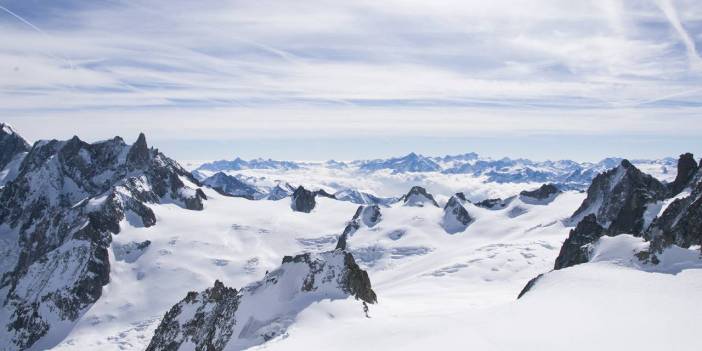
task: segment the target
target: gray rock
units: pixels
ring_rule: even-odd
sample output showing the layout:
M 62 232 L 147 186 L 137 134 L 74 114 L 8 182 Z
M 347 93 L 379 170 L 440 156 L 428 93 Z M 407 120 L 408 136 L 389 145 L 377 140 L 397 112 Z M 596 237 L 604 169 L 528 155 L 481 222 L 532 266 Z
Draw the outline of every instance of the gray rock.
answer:
M 599 224 L 607 229 L 608 234 L 613 235 L 624 233 L 636 235 L 642 235 L 644 220 L 643 215 L 648 204 L 665 199 L 669 192 L 665 185 L 653 177 L 640 171 L 627 160 L 623 160 L 619 166 L 598 175 L 593 181 L 587 192 L 587 197 L 571 218 L 571 223 L 576 223 L 589 214 L 595 214 Z
M 298 212 L 310 213 L 316 206 L 315 193 L 306 189 L 300 185 L 292 195 L 292 199 L 291 206 L 292 210 Z
M 588 262 L 589 258 L 588 245 L 593 243 L 605 234 L 605 228 L 600 226 L 594 214 L 590 214 L 579 222 L 575 229 L 571 230 L 568 237 L 563 244 L 554 265 L 554 269 L 560 269 L 583 263 Z
M 680 193 L 690 182 L 694 176 L 697 172 L 699 167 L 692 153 L 685 153 L 680 156 L 677 167 L 678 171 L 675 179 L 669 186 L 671 192 L 671 196 L 674 196 Z

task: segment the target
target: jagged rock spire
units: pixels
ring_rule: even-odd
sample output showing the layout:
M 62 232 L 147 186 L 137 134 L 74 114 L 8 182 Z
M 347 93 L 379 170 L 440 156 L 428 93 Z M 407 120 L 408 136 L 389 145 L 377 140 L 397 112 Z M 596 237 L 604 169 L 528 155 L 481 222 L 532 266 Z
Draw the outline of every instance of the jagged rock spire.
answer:
M 151 157 L 144 133 L 142 131 L 139 135 L 135 143 L 131 147 L 128 153 L 127 158 L 127 163 L 131 166 L 137 168 L 147 166 L 149 162 Z
M 298 186 L 298 188 L 294 192 L 292 196 L 292 200 L 291 207 L 293 211 L 300 212 L 309 213 L 313 210 L 316 205 L 315 197 L 315 193 L 311 191 L 306 189 L 302 186 Z
M 671 194 L 673 197 L 679 193 L 686 187 L 697 171 L 699 167 L 692 153 L 686 153 L 681 155 L 680 156 L 677 165 L 677 174 L 675 180 L 670 184 Z

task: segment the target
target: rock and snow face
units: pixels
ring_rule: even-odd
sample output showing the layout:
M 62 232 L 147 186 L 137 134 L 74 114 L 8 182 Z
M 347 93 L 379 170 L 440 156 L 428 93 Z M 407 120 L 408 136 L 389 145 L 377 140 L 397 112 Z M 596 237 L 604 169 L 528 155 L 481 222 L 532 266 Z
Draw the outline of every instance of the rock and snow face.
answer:
M 18 170 L 23 158 L 30 149 L 30 145 L 8 125 L 0 122 L 0 187 L 4 185 L 6 182 L 10 181 L 16 177 Z
M 35 143 L 24 158 L 18 170 L 17 177 L 0 190 L 0 221 L 4 244 L 1 268 L 0 293 L 4 302 L 0 312 L 0 349 L 41 349 L 50 347 L 65 336 L 66 331 L 101 295 L 102 287 L 109 282 L 110 265 L 107 252 L 113 235 L 120 232 L 122 219 L 133 217 L 135 225 L 150 227 L 157 221 L 153 212 L 146 204 L 164 202 L 176 203 L 188 209 L 199 210 L 203 208 L 204 193 L 195 186 L 190 174 L 173 161 L 154 149 L 148 149 L 143 133 L 131 147 L 118 137 L 89 145 L 76 137 L 66 141 L 42 141 Z
M 464 206 L 467 201 L 465 197 L 461 192 L 451 197 L 444 208 L 444 214 L 441 223 L 442 227 L 446 230 L 447 233 L 452 234 L 463 232 L 473 220 Z
M 190 349 L 219 351 L 224 349 L 239 350 L 263 343 L 285 333 L 294 320 L 297 314 L 313 303 L 325 300 L 334 300 L 352 297 L 373 305 L 377 300 L 367 273 L 356 264 L 352 254 L 339 250 L 313 254 L 308 253 L 285 257 L 280 268 L 267 273 L 264 278 L 239 290 L 226 287 L 217 280 L 214 286 L 200 293 L 190 292 L 185 299 L 170 309 L 161 322 L 147 348 L 148 351 Z
M 401 198 L 402 203 L 406 206 L 417 207 L 423 207 L 428 205 L 432 205 L 436 207 L 440 207 L 436 201 L 433 196 L 426 191 L 423 187 L 415 186 L 410 189 L 410 191 Z
M 530 191 L 524 191 L 520 192 L 520 199 L 525 202 L 533 204 L 547 204 L 551 201 L 562 192 L 553 184 L 549 183 L 543 185 L 537 189 Z
M 574 225 L 590 214 L 595 214 L 598 223 L 607 229 L 610 234 L 628 233 L 635 234 L 641 234 L 644 229 L 644 215 L 647 205 L 664 199 L 669 193 L 667 187 L 652 176 L 643 173 L 628 161 L 624 159 L 618 167 L 598 175 L 593 181 L 587 192 L 587 198 L 570 219 Z
M 222 172 L 218 172 L 212 176 L 203 180 L 202 184 L 210 187 L 218 191 L 223 194 L 233 196 L 238 196 L 254 200 L 264 199 L 267 196 L 266 191 L 246 183 L 235 177 Z M 279 198 L 279 189 L 270 191 L 275 192 L 272 198 Z
M 658 217 L 654 219 L 644 236 L 648 240 L 652 241 L 651 248 L 652 259 L 657 261 L 656 254 L 660 252 L 667 247 L 674 245 L 685 248 L 697 245 L 702 245 L 702 168 L 701 166 L 684 187 L 690 189 L 689 194 L 685 193 L 680 193 L 667 201 L 672 201 L 663 211 Z
M 638 262 L 637 267 L 647 264 L 655 265 L 661 263 L 659 256 L 668 255 L 666 252 L 683 250 L 702 244 L 702 181 L 702 172 L 698 167 L 692 155 L 688 153 L 680 156 L 677 180 L 667 188 L 651 177 L 642 173 L 632 165 L 625 161 L 617 168 L 599 175 L 588 190 L 588 196 L 572 218 L 584 215 L 565 241 L 555 262 L 554 269 L 558 270 L 589 262 L 593 262 L 604 256 L 626 262 Z M 645 248 L 640 247 L 635 250 L 616 249 L 616 243 L 631 234 L 644 237 Z M 518 296 L 521 297 L 541 280 L 544 275 L 540 275 L 529 282 Z M 605 255 L 597 251 L 600 242 L 609 242 L 609 252 Z M 644 217 L 651 215 L 655 217 L 650 225 L 643 224 L 651 221 Z M 691 189 L 690 193 L 679 193 L 684 188 Z M 649 207 L 657 213 L 649 214 Z M 598 219 L 598 215 L 604 216 L 604 220 Z M 668 203 L 663 209 L 661 203 Z

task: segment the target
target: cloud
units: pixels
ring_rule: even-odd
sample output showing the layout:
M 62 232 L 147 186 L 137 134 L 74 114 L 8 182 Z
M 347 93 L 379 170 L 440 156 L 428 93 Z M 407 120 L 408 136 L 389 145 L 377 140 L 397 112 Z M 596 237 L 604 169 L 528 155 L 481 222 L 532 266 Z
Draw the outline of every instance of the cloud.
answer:
M 326 127 L 341 133 L 382 133 L 392 129 L 408 134 L 468 134 L 473 131 L 556 132 L 555 125 L 570 125 L 565 129 L 604 133 L 608 128 L 679 132 L 666 124 L 666 118 L 677 118 L 691 124 L 702 100 L 695 38 L 685 29 L 702 27 L 702 7 L 695 1 L 668 2 L 594 0 L 590 1 L 357 1 L 347 2 L 320 0 L 302 1 L 110 1 L 95 3 L 61 0 L 48 4 L 32 1 L 9 1 L 3 5 L 8 11 L 0 12 L 0 29 L 8 39 L 0 49 L 0 113 L 5 116 L 56 121 L 55 129 L 74 119 L 95 127 L 87 134 L 102 135 L 106 124 L 123 131 L 148 127 L 178 139 L 185 130 L 162 125 L 171 117 L 188 126 L 187 132 L 220 137 L 242 134 L 240 130 L 276 135 L 323 132 Z M 121 115 L 123 122 L 93 123 L 90 118 L 111 121 Z

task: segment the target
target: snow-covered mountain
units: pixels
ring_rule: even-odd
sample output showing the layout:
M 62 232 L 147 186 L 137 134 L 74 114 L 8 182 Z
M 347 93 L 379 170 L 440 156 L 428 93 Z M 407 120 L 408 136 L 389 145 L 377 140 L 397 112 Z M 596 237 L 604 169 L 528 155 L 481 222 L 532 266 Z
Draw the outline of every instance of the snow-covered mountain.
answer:
M 231 170 L 256 169 L 296 169 L 300 167 L 297 163 L 288 161 L 280 161 L 269 159 L 265 159 L 259 158 L 246 161 L 238 157 L 231 161 L 222 160 L 205 163 L 200 166 L 197 170 L 213 171 L 215 172 Z
M 14 178 L 0 190 L 0 222 L 2 226 L 2 255 L 0 291 L 3 301 L 0 317 L 2 349 L 40 349 L 52 346 L 65 335 L 91 304 L 100 298 L 103 286 L 109 283 L 110 263 L 108 251 L 114 234 L 120 233 L 124 220 L 137 227 L 151 227 L 158 221 L 148 204 L 167 201 L 190 210 L 202 210 L 206 197 L 190 174 L 173 161 L 157 151 L 148 147 L 142 133 L 133 145 L 128 145 L 119 137 L 98 143 L 88 144 L 75 137 L 66 141 L 53 140 L 36 142 L 24 157 Z
M 249 185 L 260 187 L 273 187 L 275 182 L 286 182 L 311 188 L 331 188 L 333 193 L 347 190 L 366 193 L 376 197 L 387 198 L 398 197 L 416 182 L 420 182 L 431 188 L 429 183 L 439 183 L 442 187 L 448 185 L 454 186 L 447 193 L 463 192 L 467 189 L 461 189 L 453 185 L 455 180 L 470 177 L 477 183 L 500 183 L 504 187 L 551 183 L 562 189 L 585 190 L 598 174 L 615 167 L 621 162 L 622 158 L 607 158 L 597 163 L 579 162 L 570 160 L 548 161 L 533 161 L 526 159 L 494 159 L 481 157 L 474 153 L 451 156 L 431 157 L 411 153 L 405 156 L 386 159 L 360 160 L 345 163 L 336 161 L 317 162 L 270 161 L 264 162 L 260 160 L 244 161 L 238 158 L 233 161 L 219 161 L 205 164 L 193 171 L 193 175 L 198 179 L 203 180 L 221 171 L 233 176 L 246 176 L 250 181 Z M 672 182 L 676 174 L 676 160 L 671 157 L 658 160 L 631 160 L 632 164 L 662 181 Z M 390 184 L 399 182 L 403 183 L 397 190 Z M 242 167 L 246 163 L 262 165 Z M 501 186 L 490 186 L 495 189 Z
M 205 186 L 171 159 L 148 146 L 142 134 L 132 146 L 118 138 L 87 144 L 76 137 L 66 141 L 39 141 L 23 152 L 22 142 L 12 158 L 20 159 L 16 174 L 0 190 L 0 325 L 0 350 L 157 350 L 328 349 L 341 350 L 374 349 L 587 350 L 597 349 L 696 350 L 702 274 L 702 170 L 692 155 L 684 154 L 663 180 L 647 175 L 647 166 L 659 171 L 662 164 L 607 160 L 612 169 L 597 174 L 585 193 L 550 182 L 501 183 L 468 173 L 369 171 L 358 170 L 359 164 L 300 163 L 297 169 L 247 169 L 206 173 Z M 481 161 L 476 154 L 431 159 L 444 170 L 461 163 Z M 241 189 L 257 189 L 263 196 L 231 196 Z
M 589 262 L 603 256 L 613 256 L 643 270 L 657 270 L 665 266 L 678 265 L 683 267 L 687 265 L 698 266 L 697 260 L 689 258 L 696 256 L 691 252 L 698 251 L 697 258 L 702 260 L 702 160 L 699 166 L 690 153 L 681 155 L 678 164 L 678 175 L 673 183 L 664 184 L 639 170 L 627 160 L 622 160 L 619 166 L 596 176 L 588 190 L 587 197 L 567 222 L 578 223 L 566 239 L 554 264 L 554 269 L 558 270 Z M 546 275 L 540 275 L 527 284 L 520 297 L 530 290 Z M 630 238 L 606 239 L 621 236 L 630 236 Z M 683 255 L 683 261 L 678 263 L 679 255 Z
M 14 179 L 17 175 L 21 162 L 30 149 L 30 145 L 18 134 L 8 124 L 0 123 L 0 187 L 4 186 L 5 183 Z
M 433 161 L 431 158 L 413 153 L 411 153 L 403 157 L 386 159 L 379 159 L 368 161 L 360 161 L 359 169 L 363 171 L 367 171 L 390 170 L 395 173 L 412 172 L 433 172 L 438 171 L 441 169 L 440 165 Z
M 224 194 L 234 196 L 239 196 L 255 200 L 261 199 L 267 196 L 271 190 L 261 189 L 255 186 L 248 184 L 245 182 L 234 176 L 229 175 L 222 172 L 218 172 L 212 176 L 202 180 L 202 184 L 212 188 Z

